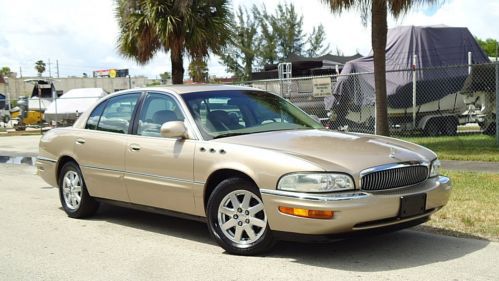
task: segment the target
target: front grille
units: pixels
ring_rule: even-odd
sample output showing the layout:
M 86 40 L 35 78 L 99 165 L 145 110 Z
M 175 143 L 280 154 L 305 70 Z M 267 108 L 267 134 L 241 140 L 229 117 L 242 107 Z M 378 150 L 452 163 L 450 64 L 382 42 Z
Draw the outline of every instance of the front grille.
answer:
M 379 190 L 383 190 L 407 186 L 419 183 L 425 180 L 428 176 L 428 167 L 420 165 L 418 166 L 412 166 L 396 168 L 372 172 L 361 177 L 361 189 L 374 191 Z

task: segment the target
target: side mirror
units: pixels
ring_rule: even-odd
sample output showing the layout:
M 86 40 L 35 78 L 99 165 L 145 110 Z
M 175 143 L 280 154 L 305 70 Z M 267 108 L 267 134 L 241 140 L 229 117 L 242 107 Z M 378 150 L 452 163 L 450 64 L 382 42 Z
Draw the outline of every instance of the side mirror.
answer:
M 185 126 L 183 121 L 170 121 L 163 124 L 160 129 L 160 134 L 162 137 L 169 138 L 183 138 L 183 139 L 188 137 L 187 130 Z

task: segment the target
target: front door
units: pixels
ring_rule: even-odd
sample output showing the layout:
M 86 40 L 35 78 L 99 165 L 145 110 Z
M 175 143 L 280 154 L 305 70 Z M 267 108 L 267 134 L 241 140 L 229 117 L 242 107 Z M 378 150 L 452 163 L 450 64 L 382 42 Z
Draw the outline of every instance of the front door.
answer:
M 193 213 L 194 207 L 193 190 L 196 186 L 193 181 L 193 157 L 195 145 L 195 140 L 165 138 L 160 136 L 160 128 L 163 123 L 170 121 L 184 121 L 184 115 L 174 97 L 163 93 L 148 93 L 139 112 L 137 126 L 134 130 L 136 134 L 127 136 L 125 158 L 125 184 L 132 203 L 156 207 L 186 213 Z

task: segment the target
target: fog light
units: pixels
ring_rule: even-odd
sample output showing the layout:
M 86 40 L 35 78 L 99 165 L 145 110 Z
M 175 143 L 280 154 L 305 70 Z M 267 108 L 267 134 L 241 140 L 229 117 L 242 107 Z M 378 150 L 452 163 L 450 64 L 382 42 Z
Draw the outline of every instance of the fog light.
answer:
M 331 211 L 317 210 L 310 210 L 306 209 L 298 208 L 287 207 L 279 206 L 278 210 L 282 213 L 300 217 L 310 218 L 321 219 L 329 219 L 333 218 L 335 212 Z

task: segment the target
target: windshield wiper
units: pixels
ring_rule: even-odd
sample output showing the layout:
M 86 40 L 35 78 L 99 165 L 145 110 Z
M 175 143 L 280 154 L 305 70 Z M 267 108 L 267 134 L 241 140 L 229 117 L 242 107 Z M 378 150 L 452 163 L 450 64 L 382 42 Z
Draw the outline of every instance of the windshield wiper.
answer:
M 241 135 L 249 134 L 251 133 L 233 132 L 231 133 L 227 133 L 218 135 L 213 137 L 213 139 L 228 137 L 232 136 L 236 136 Z
M 221 134 L 213 137 L 213 139 L 222 138 L 226 137 L 242 135 L 251 134 L 265 133 L 270 132 L 281 131 L 300 130 L 305 130 L 312 129 L 314 128 L 304 127 L 298 127 L 296 128 L 288 128 L 272 130 L 257 131 L 251 132 L 234 132 Z

